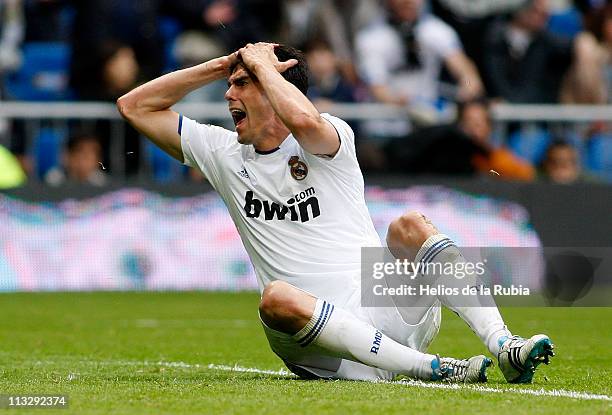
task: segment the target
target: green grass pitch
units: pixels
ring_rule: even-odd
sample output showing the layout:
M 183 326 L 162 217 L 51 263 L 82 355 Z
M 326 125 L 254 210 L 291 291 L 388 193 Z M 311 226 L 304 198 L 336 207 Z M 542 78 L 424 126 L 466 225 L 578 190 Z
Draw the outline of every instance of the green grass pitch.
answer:
M 524 336 L 545 332 L 555 341 L 557 355 L 549 366 L 541 366 L 532 385 L 507 385 L 496 367 L 491 370 L 487 387 L 495 390 L 480 391 L 463 387 L 451 390 L 430 388 L 416 385 L 334 381 L 304 381 L 277 374 L 240 372 L 211 368 L 210 364 L 278 371 L 284 366 L 270 350 L 257 319 L 258 294 L 253 293 L 82 293 L 0 294 L 0 394 L 65 394 L 69 396 L 69 407 L 44 413 L 114 414 L 259 413 L 263 414 L 286 413 L 363 413 L 390 414 L 396 413 L 545 414 L 573 413 L 596 414 L 612 413 L 612 355 L 610 349 L 612 342 L 612 308 L 550 308 L 544 309 L 504 308 L 502 313 L 513 331 Z M 464 323 L 451 313 L 445 312 L 441 332 L 429 351 L 460 357 L 486 353 L 485 348 Z M 553 389 L 604 395 L 592 400 L 548 395 Z M 10 409 L 0 411 L 10 413 L 43 413 L 36 409 Z M 521 390 L 534 390 L 535 395 L 521 394 Z

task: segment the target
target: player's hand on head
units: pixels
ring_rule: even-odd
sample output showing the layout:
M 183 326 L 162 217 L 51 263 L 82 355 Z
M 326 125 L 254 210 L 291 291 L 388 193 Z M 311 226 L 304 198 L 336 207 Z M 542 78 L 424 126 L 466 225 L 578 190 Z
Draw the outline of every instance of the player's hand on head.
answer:
M 254 71 L 258 65 L 269 66 L 273 66 L 280 74 L 298 63 L 297 59 L 291 59 L 286 61 L 280 62 L 274 52 L 274 48 L 279 44 L 260 42 L 259 43 L 253 44 L 249 43 L 238 51 L 239 57 L 249 70 Z
M 223 68 L 227 76 L 229 77 L 231 68 L 237 63 L 240 62 L 240 57 L 238 51 L 236 51 L 232 53 L 222 57 L 218 58 L 221 62 L 223 66 Z
M 294 59 L 290 59 L 286 61 L 281 62 L 277 59 L 275 54 L 276 61 L 275 66 L 275 67 L 279 73 L 283 73 L 284 72 L 288 69 L 298 64 L 298 60 Z

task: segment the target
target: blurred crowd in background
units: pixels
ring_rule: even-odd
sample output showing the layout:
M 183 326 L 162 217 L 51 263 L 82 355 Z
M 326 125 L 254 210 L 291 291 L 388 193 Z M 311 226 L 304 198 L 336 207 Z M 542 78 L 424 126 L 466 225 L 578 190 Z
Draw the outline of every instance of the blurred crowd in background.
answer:
M 305 52 L 311 71 L 310 97 L 323 113 L 334 103 L 379 102 L 409 109 L 410 117 L 392 120 L 353 121 L 360 162 L 365 171 L 416 174 L 469 175 L 490 174 L 492 169 L 502 179 L 526 181 L 545 180 L 560 183 L 612 180 L 612 133 L 610 122 L 594 120 L 586 123 L 511 123 L 497 129 L 490 108 L 497 103 L 528 104 L 610 104 L 612 100 L 612 0 L 136 0 L 0 0 L 0 94 L 4 101 L 113 101 L 135 86 L 171 70 L 190 66 L 236 50 L 248 42 L 273 41 L 298 47 Z M 0 142 L 10 148 L 0 150 L 0 183 L 23 183 L 28 175 L 54 185 L 69 182 L 103 185 L 113 180 L 113 171 L 106 169 L 113 132 L 109 121 L 70 121 L 65 129 L 42 125 L 34 142 L 25 139 L 29 126 L 23 120 L 0 120 Z M 129 177 L 142 174 L 144 163 L 150 166 L 147 174 L 157 180 L 202 180 L 186 169 L 171 170 L 163 157 L 146 149 L 137 132 L 127 127 L 124 139 L 125 169 Z M 186 102 L 222 102 L 226 84 L 220 82 L 188 95 Z

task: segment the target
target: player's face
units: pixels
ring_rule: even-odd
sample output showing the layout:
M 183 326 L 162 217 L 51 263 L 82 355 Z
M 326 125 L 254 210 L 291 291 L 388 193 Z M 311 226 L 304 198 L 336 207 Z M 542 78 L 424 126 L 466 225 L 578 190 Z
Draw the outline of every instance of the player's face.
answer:
M 258 81 L 250 77 L 249 73 L 241 66 L 237 68 L 228 79 L 228 89 L 225 95 L 238 135 L 238 141 L 242 144 L 253 144 L 259 139 L 264 138 L 265 131 L 266 127 L 275 114 L 271 105 L 264 93 Z

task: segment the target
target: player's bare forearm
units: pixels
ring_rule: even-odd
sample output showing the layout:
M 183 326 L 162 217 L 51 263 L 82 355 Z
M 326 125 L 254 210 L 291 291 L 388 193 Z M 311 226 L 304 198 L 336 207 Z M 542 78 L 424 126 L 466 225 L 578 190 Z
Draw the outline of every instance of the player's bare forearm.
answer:
M 259 82 L 275 112 L 305 150 L 313 154 L 333 155 L 339 150 L 339 140 L 336 132 L 331 124 L 321 117 L 319 112 L 309 99 L 295 86 L 283 78 L 281 73 L 298 63 L 294 60 L 279 62 L 274 54 L 274 44 L 261 44 L 249 45 L 239 51 L 241 57 L 244 63 L 255 76 Z
M 187 94 L 192 91 L 227 76 L 227 72 L 232 61 L 232 55 L 214 59 L 196 66 L 167 74 L 155 79 L 140 86 L 119 98 L 118 103 L 120 110 L 124 107 L 131 107 L 125 109 L 132 109 L 151 112 L 164 110 L 169 108 L 175 104 Z
M 319 120 L 320 114 L 316 108 L 307 97 L 292 84 L 286 81 L 278 71 L 273 66 L 259 65 L 254 68 L 254 72 L 272 106 L 285 125 L 293 132 L 299 133 L 301 128 Z
M 212 82 L 226 77 L 232 64 L 237 61 L 236 54 L 217 58 L 196 66 L 167 74 L 141 85 L 118 99 L 117 104 L 119 110 L 123 117 L 135 128 L 148 137 L 157 145 L 173 157 L 182 162 L 183 157 L 179 133 L 177 129 L 178 123 L 178 115 L 169 108 L 178 102 L 188 93 Z

